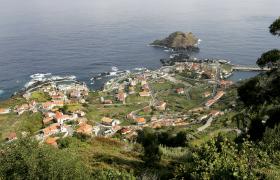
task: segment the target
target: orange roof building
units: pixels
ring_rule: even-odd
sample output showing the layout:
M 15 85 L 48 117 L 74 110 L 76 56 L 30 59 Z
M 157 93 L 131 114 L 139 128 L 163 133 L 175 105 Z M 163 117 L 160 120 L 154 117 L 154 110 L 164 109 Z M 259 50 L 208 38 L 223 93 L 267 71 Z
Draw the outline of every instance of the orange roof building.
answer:
M 64 101 L 60 100 L 55 100 L 52 102 L 54 106 L 61 106 L 59 107 L 64 106 Z
M 57 119 L 59 119 L 63 117 L 63 113 L 58 111 L 57 110 L 55 117 Z
M 44 136 L 48 136 L 59 132 L 60 128 L 60 125 L 57 123 L 53 123 L 55 124 L 52 124 L 49 126 L 43 129 L 42 130 L 44 134 Z
M 69 120 L 72 118 L 68 115 L 65 115 L 61 112 L 57 111 L 55 117 L 56 121 L 59 123 L 63 123 L 63 121 Z
M 45 125 L 50 123 L 54 120 L 53 119 L 52 117 L 45 117 L 43 120 L 43 124 Z
M 219 100 L 225 93 L 224 91 L 218 91 L 216 95 L 211 99 L 209 100 L 205 103 L 205 106 L 210 107 L 211 106 Z
M 77 130 L 77 133 L 88 134 L 88 135 L 92 134 L 93 127 L 91 125 L 84 123 L 82 123 Z
M 42 107 L 45 109 L 49 109 L 49 110 L 53 108 L 54 107 L 52 102 L 46 102 L 42 104 Z
M 119 124 L 120 122 L 117 120 L 112 119 L 107 117 L 103 117 L 101 120 L 101 123 L 106 126 L 115 126 Z
M 8 109 L 0 108 L 0 114 L 6 114 L 10 112 L 10 109 Z
M 122 128 L 120 131 L 122 135 L 123 135 L 127 134 L 131 132 L 131 129 L 129 128 Z
M 137 118 L 135 119 L 137 120 L 135 120 L 138 126 L 139 125 L 144 125 L 146 122 L 145 118 L 141 117 Z
M 102 123 L 102 124 L 107 125 L 111 125 L 113 121 L 113 119 L 106 117 L 104 117 L 101 119 Z
M 7 141 L 12 141 L 17 139 L 17 135 L 16 132 L 12 132 L 8 134 L 6 138 Z
M 64 101 L 59 100 L 55 100 L 53 101 L 49 101 L 42 104 L 42 106 L 45 110 L 46 109 L 50 110 L 56 106 L 62 107 L 63 105 L 64 107 Z
M 57 137 L 48 137 L 45 142 L 45 143 L 53 146 L 56 147 L 58 146 L 57 141 L 57 139 L 60 139 Z
M 221 80 L 220 82 L 220 86 L 223 88 L 227 88 L 231 86 L 232 84 L 233 86 L 233 81 L 225 80 Z

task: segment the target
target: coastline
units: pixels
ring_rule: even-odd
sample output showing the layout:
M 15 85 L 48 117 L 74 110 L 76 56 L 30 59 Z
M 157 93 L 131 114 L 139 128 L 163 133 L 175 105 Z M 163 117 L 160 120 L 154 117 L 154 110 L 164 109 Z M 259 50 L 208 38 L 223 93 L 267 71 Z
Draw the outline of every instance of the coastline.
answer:
M 34 84 L 27 88 L 23 87 L 20 89 L 16 91 L 12 92 L 10 96 L 6 96 L 6 98 L 0 98 L 0 102 L 2 101 L 9 100 L 7 99 L 14 97 L 12 96 L 20 95 L 32 88 L 37 88 L 43 84 L 45 83 L 48 84 L 54 82 L 68 82 L 66 81 L 80 83 L 86 83 L 89 87 L 90 83 L 91 85 L 95 86 L 96 83 L 93 81 L 98 81 L 106 79 L 108 79 L 104 81 L 97 87 L 92 88 L 91 91 L 99 90 L 103 89 L 105 84 L 115 77 L 127 73 L 132 73 L 144 71 L 149 69 L 145 67 L 140 67 L 142 68 L 134 68 L 130 70 L 117 71 L 105 72 L 98 74 L 98 75 L 91 78 L 86 82 L 87 81 L 78 81 L 75 77 L 74 79 L 72 78 L 70 79 L 65 76 L 58 76 L 56 75 L 52 77 L 62 77 L 57 80 L 38 81 Z M 187 61 L 190 62 L 201 62 L 218 61 L 222 61 L 218 59 L 200 59 L 194 58 Z M 231 77 L 237 74 L 240 74 L 239 70 L 233 70 L 228 74 L 223 76 L 224 79 L 231 79 Z M 252 73 L 253 74 L 257 74 L 259 73 L 254 73 L 252 72 L 267 71 L 265 70 L 253 70 L 247 69 L 249 70 L 244 69 L 246 70 L 241 70 L 241 72 L 248 72 L 248 74 Z M 172 51 L 173 52 L 177 52 L 170 48 L 154 45 L 150 45 L 148 46 L 153 46 L 168 49 Z M 231 64 L 231 61 L 221 60 L 225 62 L 222 62 L 233 66 L 239 66 L 241 65 L 237 65 Z M 254 76 L 248 75 L 250 76 L 248 76 L 242 76 L 238 79 L 241 80 L 246 79 Z M 163 69 L 166 65 L 161 65 L 161 66 L 155 69 L 154 70 L 154 71 Z M 247 65 L 247 67 L 255 67 L 257 66 L 251 65 Z M 3 89 L 2 94 L 6 93 Z M 247 73 L 240 73 L 242 74 L 246 74 Z M 186 62 L 185 60 L 181 62 Z M 67 77 L 71 77 L 71 75 L 70 75 Z

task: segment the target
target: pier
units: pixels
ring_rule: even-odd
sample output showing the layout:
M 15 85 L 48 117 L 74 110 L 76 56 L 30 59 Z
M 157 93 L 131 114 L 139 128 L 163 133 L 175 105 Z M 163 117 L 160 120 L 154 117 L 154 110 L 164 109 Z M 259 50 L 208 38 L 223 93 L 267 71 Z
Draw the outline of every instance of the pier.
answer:
M 271 69 L 269 68 L 261 68 L 257 66 L 252 66 L 246 65 L 248 66 L 244 65 L 233 65 L 232 68 L 233 71 L 268 71 Z

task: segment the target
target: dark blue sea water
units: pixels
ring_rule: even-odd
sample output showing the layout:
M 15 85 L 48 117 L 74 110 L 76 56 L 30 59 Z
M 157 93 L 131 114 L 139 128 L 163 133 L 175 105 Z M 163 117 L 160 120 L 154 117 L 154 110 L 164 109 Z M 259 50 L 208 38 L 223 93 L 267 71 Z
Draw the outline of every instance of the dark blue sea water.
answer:
M 112 66 L 116 66 L 121 70 L 141 67 L 156 68 L 160 66 L 159 59 L 170 55 L 166 52 L 146 45 L 155 39 L 162 38 L 175 31 L 190 31 L 197 35 L 202 40 L 198 57 L 228 59 L 235 63 L 242 64 L 254 64 L 258 56 L 263 52 L 272 48 L 280 48 L 280 40 L 270 35 L 267 28 L 274 19 L 280 15 L 280 0 L 274 0 L 171 0 L 46 0 L 0 0 L 0 98 L 6 98 L 19 89 L 29 80 L 29 76 L 35 73 L 51 73 L 60 75 L 71 74 L 76 75 L 80 81 L 88 81 L 92 76 L 104 71 L 110 71 Z

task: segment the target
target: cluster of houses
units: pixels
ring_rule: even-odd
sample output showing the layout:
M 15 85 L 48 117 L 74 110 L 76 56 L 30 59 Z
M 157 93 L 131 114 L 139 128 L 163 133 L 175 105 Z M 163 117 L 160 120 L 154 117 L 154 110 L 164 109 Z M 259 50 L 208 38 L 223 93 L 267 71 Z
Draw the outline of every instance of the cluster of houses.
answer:
M 48 85 L 41 88 L 40 91 L 46 93 L 50 96 L 51 100 L 46 102 L 41 103 L 40 110 L 43 114 L 43 120 L 44 127 L 41 131 L 41 133 L 36 137 L 40 140 L 44 140 L 46 143 L 54 145 L 57 139 L 56 137 L 49 137 L 62 132 L 65 136 L 72 135 L 74 131 L 73 126 L 71 122 L 75 122 L 76 126 L 75 127 L 77 133 L 81 133 L 91 135 L 92 133 L 93 127 L 87 123 L 87 119 L 84 117 L 86 113 L 80 109 L 73 112 L 63 112 L 62 107 L 73 104 L 82 103 L 86 103 L 85 98 L 88 96 L 89 90 L 85 84 L 71 83 L 73 84 L 58 84 L 60 85 L 52 84 Z
M 38 112 L 38 103 L 36 101 L 32 100 L 32 101 L 28 103 L 23 103 L 25 104 L 15 106 L 14 111 L 15 112 L 19 115 L 20 115 L 27 111 L 30 111 L 34 113 Z
M 214 79 L 216 76 L 216 66 L 214 64 L 212 65 L 208 63 L 189 62 L 183 62 L 185 63 L 176 63 L 175 68 L 176 71 L 182 73 L 180 72 L 187 71 L 194 72 L 199 75 L 197 78 L 201 78 L 203 76 L 207 78 L 205 79 Z
M 217 110 L 210 110 L 210 112 L 208 107 L 197 107 L 195 108 L 194 108 L 190 110 L 189 111 L 189 115 L 191 116 L 195 116 L 195 118 L 190 118 L 189 116 L 189 120 L 192 122 L 196 122 L 200 123 L 205 121 L 206 120 L 211 117 L 214 118 L 224 114 L 224 112 Z
M 147 123 L 146 117 L 138 116 L 135 111 L 128 114 L 126 118 L 133 121 L 135 125 L 127 126 L 120 126 L 120 121 L 114 118 L 104 117 L 100 119 L 100 123 L 92 124 L 85 117 L 86 113 L 80 109 L 73 112 L 67 112 L 62 109 L 67 105 L 85 103 L 86 103 L 86 97 L 88 96 L 89 90 L 85 84 L 71 83 L 73 84 L 59 84 L 51 83 L 40 88 L 38 91 L 45 93 L 50 97 L 50 100 L 41 103 L 32 100 L 32 92 L 25 93 L 23 97 L 27 100 L 28 103 L 16 106 L 13 111 L 20 115 L 27 111 L 30 111 L 34 113 L 39 111 L 44 115 L 42 120 L 44 127 L 36 137 L 40 140 L 50 145 L 57 146 L 57 140 L 62 136 L 70 136 L 74 133 L 78 133 L 88 135 L 93 135 L 109 137 L 118 132 L 127 137 L 131 137 L 137 135 L 137 130 L 147 126 L 154 128 L 158 128 L 166 126 L 178 126 L 187 125 L 188 123 L 184 118 L 157 118 L 156 116 L 152 116 Z M 148 73 L 135 74 L 135 76 L 127 78 L 119 84 L 116 80 L 112 90 L 114 99 L 100 98 L 101 103 L 108 105 L 112 104 L 116 101 L 123 104 L 127 104 L 127 97 L 130 95 L 136 94 L 141 97 L 147 97 L 152 96 L 151 89 L 148 82 L 148 78 L 151 77 L 161 75 L 162 72 L 156 73 Z M 186 70 L 190 71 L 194 71 L 201 76 L 204 74 L 211 79 L 216 79 L 217 67 L 205 63 L 187 62 L 185 63 L 179 63 L 174 66 L 177 71 L 182 72 Z M 221 90 L 219 91 L 205 103 L 205 107 L 200 107 L 195 110 L 189 112 L 203 111 L 210 108 L 215 103 L 225 94 L 224 90 L 233 84 L 231 81 L 221 80 L 219 84 Z M 158 111 L 165 111 L 166 109 L 167 103 L 163 101 L 152 100 L 149 105 L 141 110 L 146 111 L 151 111 L 152 108 Z M 215 117 L 223 113 L 213 110 L 209 114 L 202 116 L 201 120 L 208 117 Z M 174 90 L 178 94 L 184 94 L 186 93 L 184 88 L 178 88 Z M 0 114 L 10 113 L 11 109 L 0 109 Z M 8 140 L 10 141 L 17 138 L 15 133 L 11 133 Z M 204 93 L 204 98 L 209 97 L 213 94 L 208 91 Z
M 187 122 L 181 118 L 173 118 L 175 119 L 170 118 L 172 119 L 168 118 L 167 119 L 165 118 L 163 119 L 154 119 L 150 122 L 150 126 L 153 128 L 158 128 L 170 126 L 181 126 L 186 125 L 189 123 Z
M 134 125 L 122 127 L 119 131 L 122 136 L 123 134 L 123 138 L 129 140 L 130 140 L 137 136 L 137 130 L 139 130 L 143 128 L 144 127 L 158 128 L 172 126 L 185 126 L 189 124 L 188 122 L 181 118 L 157 118 L 156 116 L 152 116 L 150 121 L 147 124 L 145 118 L 141 117 L 136 118 L 135 120 L 137 123 L 136 127 L 135 125 Z
M 128 78 L 128 94 L 134 94 L 136 93 L 136 89 L 135 91 L 137 85 L 140 84 L 141 88 L 140 93 L 139 91 L 139 96 L 143 97 L 147 97 L 151 95 L 150 90 L 150 89 L 149 85 L 147 81 L 147 77 L 146 74 L 141 74 L 143 75 L 139 75 L 134 78 Z
M 144 73 L 143 75 L 139 75 L 133 78 L 127 78 L 127 80 L 123 82 L 116 85 L 115 88 L 116 89 L 115 98 L 116 101 L 121 103 L 126 104 L 126 98 L 130 95 L 135 94 L 137 93 L 136 88 L 137 90 L 137 85 L 139 85 L 141 86 L 139 94 L 140 97 L 147 97 L 151 96 L 150 88 L 147 82 L 147 78 Z M 102 104 L 113 104 L 113 100 L 111 99 L 106 99 L 103 97 L 100 98 Z
M 182 72 L 188 70 L 186 71 L 194 72 L 199 75 L 198 78 L 200 78 L 204 75 L 204 79 L 215 79 L 217 70 L 218 64 L 222 64 L 220 62 L 216 62 L 214 61 L 212 62 L 177 62 L 175 65 L 175 70 L 178 72 Z M 232 72 L 231 68 L 228 69 L 222 68 L 221 67 L 219 77 L 223 79 L 229 77 L 232 73 Z
M 34 113 L 41 112 L 43 116 L 42 123 L 44 127 L 36 137 L 39 140 L 44 141 L 49 144 L 56 145 L 56 141 L 59 137 L 51 137 L 55 135 L 55 134 L 62 133 L 66 136 L 68 135 L 72 135 L 74 131 L 72 124 L 69 122 L 75 122 L 76 132 L 90 135 L 93 133 L 93 129 L 92 125 L 87 124 L 87 120 L 84 116 L 86 115 L 84 111 L 80 110 L 76 110 L 73 112 L 63 112 L 62 108 L 66 105 L 82 103 L 86 102 L 85 100 L 88 95 L 89 90 L 85 84 L 72 83 L 70 84 L 61 84 L 51 83 L 36 89 L 36 92 L 45 93 L 51 99 L 45 102 L 36 102 L 32 97 L 32 92 L 27 92 L 22 96 L 26 99 L 27 103 L 15 106 L 13 111 L 19 115 L 23 114 L 24 112 L 29 111 Z M 9 141 L 16 139 L 16 133 L 12 132 L 6 140 Z M 5 114 L 10 112 L 10 109 L 0 109 L 0 113 Z
M 229 80 L 220 80 L 219 85 L 222 90 L 218 91 L 215 96 L 208 100 L 205 104 L 205 106 L 209 108 L 211 106 L 217 102 L 220 98 L 224 96 L 225 92 L 223 89 L 227 89 L 228 88 L 232 85 L 233 85 L 233 82 Z M 208 97 L 212 94 L 209 92 L 205 92 L 204 95 L 206 97 Z
M 127 119 L 132 120 L 134 121 L 136 125 L 141 126 L 145 125 L 147 121 L 144 117 L 140 117 L 135 114 L 135 112 L 133 112 L 129 113 L 126 117 Z M 167 103 L 163 101 L 158 101 L 153 105 L 154 109 L 155 109 L 159 111 L 165 111 Z M 151 111 L 151 107 L 149 106 L 147 106 L 143 108 L 144 113 L 145 112 L 147 112 Z M 152 116 L 151 121 L 153 121 L 153 117 Z
M 139 117 L 133 112 L 132 112 L 127 115 L 127 119 L 130 120 L 134 121 L 136 125 L 141 126 L 146 124 L 146 119 L 143 117 Z
M 138 78 L 141 84 L 141 91 L 139 92 L 139 96 L 143 97 L 147 97 L 151 95 L 150 88 L 147 82 L 147 80 L 145 76 L 142 76 L 138 77 Z

